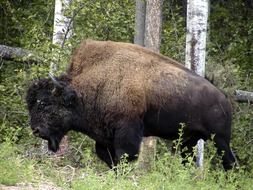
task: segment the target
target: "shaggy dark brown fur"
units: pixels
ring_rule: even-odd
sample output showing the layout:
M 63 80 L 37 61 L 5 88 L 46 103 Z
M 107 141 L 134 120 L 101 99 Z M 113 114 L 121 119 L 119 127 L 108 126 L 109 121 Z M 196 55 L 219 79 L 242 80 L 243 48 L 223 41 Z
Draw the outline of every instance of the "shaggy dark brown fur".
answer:
M 71 63 L 68 74 L 72 80 L 71 84 L 74 88 L 78 88 L 78 92 L 81 93 L 89 98 L 93 98 L 97 92 L 98 86 L 100 89 L 100 101 L 99 105 L 106 113 L 114 112 L 121 116 L 132 117 L 143 114 L 149 105 L 160 107 L 169 103 L 168 99 L 174 99 L 175 95 L 179 94 L 183 94 L 188 84 L 189 76 L 200 78 L 180 64 L 173 60 L 155 53 L 136 45 L 124 43 L 89 41 L 88 41 L 84 41 L 74 54 Z M 93 102 L 91 100 L 87 102 Z
M 85 40 L 74 53 L 67 73 L 58 78 L 60 85 L 52 86 L 52 81 L 47 78 L 48 87 L 41 85 L 35 90 L 33 85 L 28 92 L 27 98 L 31 119 L 39 117 L 33 115 L 46 114 L 43 112 L 39 113 L 36 108 L 36 104 L 29 104 L 30 100 L 37 101 L 39 96 L 50 99 L 52 107 L 59 104 L 60 99 L 64 100 L 69 91 L 73 91 L 75 100 L 72 104 L 77 106 L 70 108 L 63 104 L 57 117 L 64 120 L 59 124 L 64 132 L 71 130 L 80 131 L 88 135 L 96 141 L 96 149 L 98 156 L 110 166 L 117 163 L 122 154 L 127 153 L 130 160 L 134 159 L 138 153 L 142 136 L 157 136 L 168 139 L 174 139 L 178 137 L 178 128 L 180 123 L 185 123 L 183 147 L 187 146 L 190 152 L 199 138 L 207 139 L 214 133 L 219 154 L 224 150 L 223 163 L 225 169 L 231 168 L 234 158 L 229 146 L 231 127 L 231 107 L 224 94 L 204 78 L 197 75 L 176 61 L 133 44 L 105 41 L 107 42 Z M 53 118 L 44 117 L 44 124 L 41 128 L 58 131 L 52 123 Z M 53 89 L 59 89 L 58 101 L 54 98 Z M 56 149 L 60 136 L 51 148 Z M 38 125 L 37 121 L 32 127 L 37 129 Z M 48 132 L 50 140 L 52 135 Z

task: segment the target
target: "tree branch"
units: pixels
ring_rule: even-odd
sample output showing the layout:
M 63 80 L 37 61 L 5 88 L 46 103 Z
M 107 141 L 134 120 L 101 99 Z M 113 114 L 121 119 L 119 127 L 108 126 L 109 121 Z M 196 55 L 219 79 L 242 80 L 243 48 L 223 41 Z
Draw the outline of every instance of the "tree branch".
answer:
M 43 61 L 40 58 L 30 51 L 28 50 L 16 47 L 12 47 L 4 45 L 0 45 L 0 58 L 1 58 L 5 60 L 12 60 L 17 62 L 28 63 L 37 63 Z
M 245 91 L 241 90 L 237 90 L 236 89 L 235 94 L 236 101 L 241 102 L 246 102 L 253 103 L 253 92 Z

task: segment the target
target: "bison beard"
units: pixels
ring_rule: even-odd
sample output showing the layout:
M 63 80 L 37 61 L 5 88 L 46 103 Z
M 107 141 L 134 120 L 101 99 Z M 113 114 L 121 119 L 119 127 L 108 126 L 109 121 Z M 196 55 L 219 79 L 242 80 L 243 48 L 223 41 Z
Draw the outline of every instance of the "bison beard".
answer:
M 31 127 L 38 135 L 48 140 L 49 149 L 57 151 L 61 139 L 68 131 L 73 130 L 84 133 L 96 141 L 96 153 L 110 168 L 118 163 L 123 154 L 127 154 L 130 161 L 136 159 L 139 152 L 140 143 L 143 136 L 156 136 L 172 140 L 178 138 L 178 131 L 181 122 L 185 124 L 182 147 L 188 150 L 181 155 L 191 152 L 200 137 L 205 140 L 210 138 L 213 133 L 218 154 L 222 155 L 224 169 L 231 169 L 235 160 L 229 145 L 231 133 L 231 107 L 225 95 L 204 78 L 197 75 L 176 61 L 136 45 L 109 41 L 105 42 L 87 40 L 83 42 L 73 55 L 70 66 L 66 73 L 55 79 L 42 79 L 34 83 L 29 87 L 26 99 L 30 115 Z

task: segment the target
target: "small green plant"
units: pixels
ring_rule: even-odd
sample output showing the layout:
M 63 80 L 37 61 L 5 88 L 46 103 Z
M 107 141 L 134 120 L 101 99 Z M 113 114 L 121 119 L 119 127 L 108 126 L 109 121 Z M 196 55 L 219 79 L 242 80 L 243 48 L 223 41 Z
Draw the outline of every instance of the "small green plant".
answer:
M 133 170 L 137 168 L 137 165 L 132 162 L 130 164 L 127 160 L 128 156 L 129 155 L 125 154 L 121 157 L 120 163 L 114 168 L 113 167 L 114 171 L 115 169 L 116 177 L 125 177 L 129 175 Z
M 173 145 L 174 153 L 177 154 L 181 152 L 181 148 L 180 148 L 183 142 L 183 136 L 184 128 L 187 126 L 183 123 L 180 123 L 180 126 L 178 132 L 179 137 L 175 140 L 173 141 Z

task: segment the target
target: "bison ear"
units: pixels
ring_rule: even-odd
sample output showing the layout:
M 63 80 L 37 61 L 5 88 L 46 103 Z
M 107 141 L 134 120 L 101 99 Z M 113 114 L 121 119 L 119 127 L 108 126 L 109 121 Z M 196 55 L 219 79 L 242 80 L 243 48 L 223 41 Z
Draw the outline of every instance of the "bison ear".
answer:
M 77 99 L 77 93 L 76 95 L 75 91 L 67 89 L 67 90 L 64 91 L 64 95 L 63 99 L 64 97 L 64 102 L 65 106 L 70 106 L 74 105 Z

